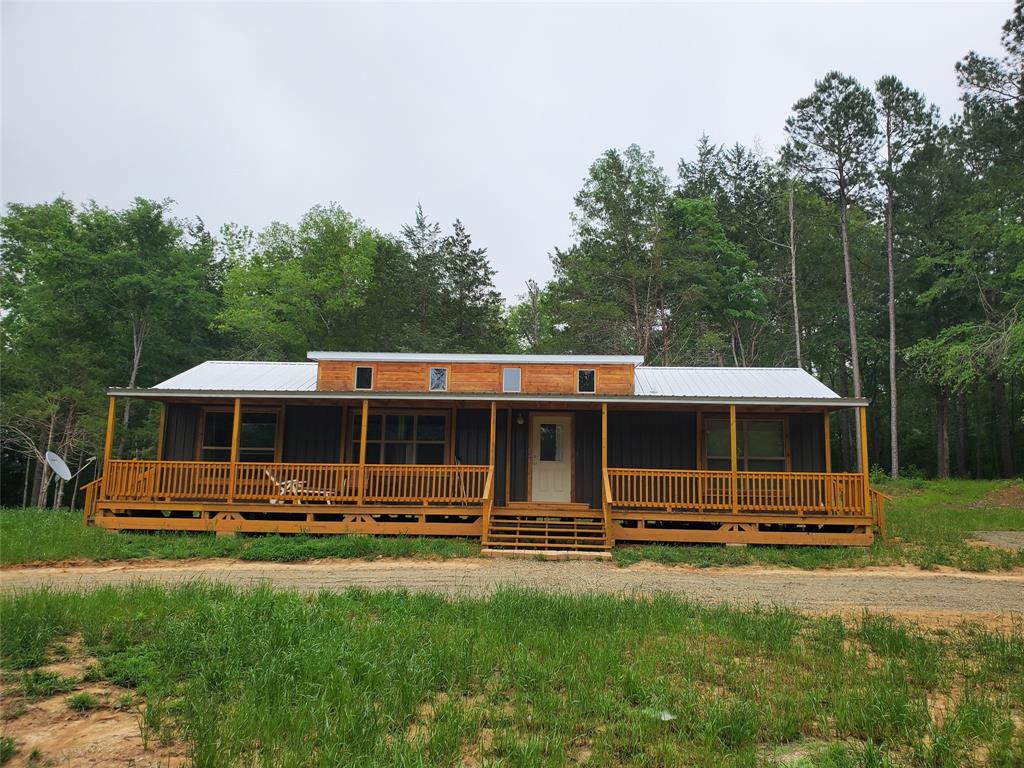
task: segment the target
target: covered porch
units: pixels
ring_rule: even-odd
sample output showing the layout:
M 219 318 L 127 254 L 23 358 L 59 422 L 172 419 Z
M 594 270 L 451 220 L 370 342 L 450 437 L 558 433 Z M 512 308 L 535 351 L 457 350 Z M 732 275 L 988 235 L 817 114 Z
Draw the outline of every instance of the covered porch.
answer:
M 163 403 L 155 459 L 113 459 L 116 397 L 111 397 L 103 477 L 86 487 L 85 523 L 113 529 L 301 533 L 366 533 L 480 537 L 484 545 L 606 549 L 617 541 L 678 541 L 740 543 L 868 544 L 884 523 L 884 498 L 868 486 L 864 408 L 859 408 L 861 466 L 833 471 L 828 408 L 789 408 L 747 404 L 667 405 L 582 401 L 559 403 L 527 400 L 401 400 L 348 398 L 339 403 L 237 397 L 230 400 Z

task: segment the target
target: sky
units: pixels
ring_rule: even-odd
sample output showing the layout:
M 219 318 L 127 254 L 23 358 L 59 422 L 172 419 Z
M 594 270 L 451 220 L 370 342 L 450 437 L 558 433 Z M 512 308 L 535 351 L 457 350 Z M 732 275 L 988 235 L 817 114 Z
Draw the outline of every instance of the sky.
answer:
M 201 216 L 211 229 L 232 221 L 260 229 L 272 221 L 296 222 L 314 204 L 335 202 L 374 228 L 393 233 L 412 220 L 417 203 L 447 228 L 458 217 L 491 258 L 498 288 L 511 300 L 530 278 L 543 282 L 552 275 L 548 253 L 571 244 L 573 200 L 591 163 L 606 149 L 638 143 L 674 177 L 680 156 L 690 158 L 702 132 L 720 144 L 744 143 L 773 153 L 784 141 L 784 122 L 794 102 L 812 91 L 815 79 L 836 68 L 867 83 L 894 73 L 938 105 L 944 117 L 958 110 L 954 63 L 970 50 L 998 54 L 1000 28 L 1012 11 L 1011 0 L 991 3 L 577 4 L 84 3 L 2 2 L 2 144 L 0 186 L 3 202 L 36 203 L 60 196 L 122 208 L 137 196 L 176 200 L 176 216 Z

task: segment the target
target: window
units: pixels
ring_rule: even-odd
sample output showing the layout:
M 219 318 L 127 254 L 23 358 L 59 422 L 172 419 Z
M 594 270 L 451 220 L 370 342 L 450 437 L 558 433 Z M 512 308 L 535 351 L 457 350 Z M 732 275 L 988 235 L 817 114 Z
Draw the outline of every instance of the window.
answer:
M 512 368 L 503 368 L 503 391 L 510 393 L 517 393 L 521 392 L 521 368 L 516 367 Z
M 238 459 L 243 462 L 273 462 L 276 457 L 277 429 L 277 414 L 272 412 L 243 412 L 241 416 Z M 200 458 L 205 461 L 230 461 L 233 423 L 233 412 L 225 411 L 208 411 L 205 415 L 203 430 L 203 442 Z
M 578 377 L 578 386 L 577 391 L 580 393 L 592 393 L 596 392 L 596 373 L 595 369 L 579 369 L 577 373 Z
M 562 457 L 562 428 L 560 424 L 542 423 L 539 426 L 539 460 L 543 462 L 554 462 L 561 461 Z
M 445 459 L 446 435 L 446 416 L 439 414 L 374 414 L 369 416 L 367 430 L 366 462 L 370 464 L 443 464 Z M 351 457 L 353 461 L 358 461 L 360 449 L 361 415 L 356 414 L 353 421 Z
M 371 390 L 373 387 L 373 368 L 368 366 L 357 366 L 355 374 L 355 388 L 358 390 Z
M 786 471 L 784 420 L 780 419 L 737 419 L 737 468 L 742 471 Z M 707 468 L 714 470 L 727 470 L 731 469 L 730 450 L 730 428 L 728 419 L 710 418 L 705 420 L 705 451 Z
M 431 367 L 429 374 L 429 391 L 447 391 L 448 387 L 448 368 L 444 367 Z

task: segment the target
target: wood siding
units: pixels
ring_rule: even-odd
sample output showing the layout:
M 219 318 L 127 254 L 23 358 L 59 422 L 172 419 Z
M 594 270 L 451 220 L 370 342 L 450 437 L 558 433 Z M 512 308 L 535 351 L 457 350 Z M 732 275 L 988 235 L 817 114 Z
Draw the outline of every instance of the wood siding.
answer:
M 455 423 L 455 458 L 461 464 L 485 465 L 489 463 L 489 431 L 490 409 L 457 409 Z M 500 409 L 496 413 L 496 422 L 494 496 L 496 506 L 504 506 L 506 502 L 506 467 L 507 441 L 506 436 L 508 411 Z
M 175 403 L 166 403 L 165 430 L 163 444 L 163 455 L 156 458 L 166 460 L 195 460 L 197 431 L 199 425 L 200 409 L 198 405 Z
M 342 408 L 337 406 L 319 406 L 299 405 L 287 407 L 285 412 L 282 457 L 283 462 L 336 463 L 341 461 Z
M 696 469 L 696 418 L 693 412 L 626 411 L 610 411 L 608 417 L 608 462 L 611 467 L 666 469 Z
M 318 389 L 326 391 L 355 391 L 355 368 L 367 366 L 374 369 L 373 391 L 386 392 L 428 392 L 429 368 L 434 367 L 448 368 L 448 392 L 470 394 L 502 393 L 502 370 L 507 367 L 520 368 L 522 372 L 521 389 L 522 394 L 577 394 L 577 370 L 593 368 L 596 372 L 596 394 L 632 395 L 634 391 L 634 367 L 629 364 L 621 365 L 529 364 L 509 365 L 490 363 L 420 363 L 386 362 L 362 363 L 347 361 L 320 361 L 318 365 Z
M 824 450 L 823 415 L 818 413 L 796 413 L 789 416 L 789 427 L 791 462 L 791 469 L 795 472 L 825 472 Z

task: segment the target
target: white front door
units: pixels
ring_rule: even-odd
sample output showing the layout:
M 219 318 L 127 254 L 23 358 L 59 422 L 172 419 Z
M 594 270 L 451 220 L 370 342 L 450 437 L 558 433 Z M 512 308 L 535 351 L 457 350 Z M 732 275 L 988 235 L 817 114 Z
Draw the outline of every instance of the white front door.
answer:
M 534 414 L 532 421 L 531 450 L 531 500 L 535 502 L 570 502 L 572 497 L 572 464 L 573 458 L 572 417 L 568 415 L 552 415 Z

